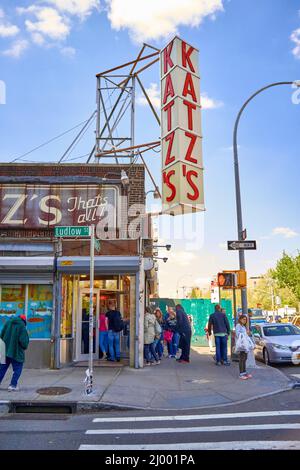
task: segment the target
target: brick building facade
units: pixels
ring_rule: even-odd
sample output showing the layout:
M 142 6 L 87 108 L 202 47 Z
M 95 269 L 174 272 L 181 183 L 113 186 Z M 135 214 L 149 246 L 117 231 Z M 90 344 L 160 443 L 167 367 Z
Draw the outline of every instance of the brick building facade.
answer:
M 151 246 L 151 228 L 145 213 L 145 170 L 143 165 L 49 164 L 0 164 L 0 328 L 10 316 L 22 313 L 27 316 L 28 331 L 31 338 L 27 366 L 32 367 L 60 367 L 66 363 L 79 362 L 87 359 L 87 315 L 90 256 L 90 245 L 88 240 L 71 238 L 58 240 L 54 236 L 54 227 L 69 225 L 94 225 L 101 228 L 97 234 L 101 244 L 100 252 L 95 252 L 94 313 L 94 359 L 100 359 L 98 331 L 100 313 L 106 309 L 109 300 L 114 300 L 130 326 L 130 342 L 126 337 L 121 338 L 121 354 L 124 361 L 128 360 L 131 366 L 138 367 L 142 366 L 142 321 L 144 305 L 151 290 L 154 274 L 151 250 L 145 251 L 143 245 Z M 121 179 L 122 170 L 129 177 L 129 184 L 123 185 Z M 116 227 L 112 226 L 117 221 Z

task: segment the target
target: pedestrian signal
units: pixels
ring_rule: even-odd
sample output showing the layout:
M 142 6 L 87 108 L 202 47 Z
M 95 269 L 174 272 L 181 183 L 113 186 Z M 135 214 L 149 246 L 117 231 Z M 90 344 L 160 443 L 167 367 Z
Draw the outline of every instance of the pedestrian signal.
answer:
M 235 273 L 229 273 L 221 272 L 223 273 L 218 273 L 218 283 L 219 287 L 228 288 L 232 288 L 236 286 L 236 277 Z

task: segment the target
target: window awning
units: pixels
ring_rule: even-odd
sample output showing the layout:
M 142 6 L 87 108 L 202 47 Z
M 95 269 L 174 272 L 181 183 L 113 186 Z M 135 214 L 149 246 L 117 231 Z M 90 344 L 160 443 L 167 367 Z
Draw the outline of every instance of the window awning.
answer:
M 54 261 L 54 257 L 45 257 L 41 256 L 33 257 L 35 256 L 29 257 L 12 257 L 0 257 L 0 272 L 7 271 L 11 272 L 14 271 L 16 272 L 21 271 L 34 271 L 45 272 L 53 271 Z
M 95 257 L 95 262 L 94 266 L 95 274 L 104 274 L 108 273 L 113 274 L 124 274 L 135 273 L 139 271 L 140 263 L 139 257 L 129 256 L 102 256 L 98 257 Z M 88 274 L 90 270 L 90 257 L 59 257 L 57 264 L 57 268 L 59 272 L 73 274 L 80 273 L 84 273 Z

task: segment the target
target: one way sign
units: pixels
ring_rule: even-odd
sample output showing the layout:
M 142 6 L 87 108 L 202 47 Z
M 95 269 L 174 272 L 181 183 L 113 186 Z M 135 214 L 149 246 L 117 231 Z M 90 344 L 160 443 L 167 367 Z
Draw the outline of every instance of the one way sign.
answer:
M 228 250 L 256 250 L 256 241 L 252 240 L 254 241 L 229 241 L 227 242 L 228 248 Z

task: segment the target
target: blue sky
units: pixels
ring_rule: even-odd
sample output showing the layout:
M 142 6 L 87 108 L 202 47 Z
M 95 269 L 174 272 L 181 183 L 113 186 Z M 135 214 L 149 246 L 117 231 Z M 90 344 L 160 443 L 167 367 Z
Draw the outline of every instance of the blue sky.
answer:
M 174 242 L 169 262 L 160 266 L 161 295 L 172 295 L 177 285 L 203 283 L 220 269 L 237 268 L 237 253 L 228 252 L 222 245 L 236 237 L 235 203 L 232 152 L 232 134 L 235 117 L 244 100 L 258 88 L 275 81 L 300 79 L 300 0 L 230 0 L 167 0 L 163 2 L 156 0 L 66 0 L 16 1 L 2 0 L 0 4 L 0 79 L 6 83 L 6 105 L 0 105 L 0 161 L 9 161 L 88 118 L 95 108 L 95 73 L 134 58 L 143 40 L 161 49 L 175 33 L 200 50 L 201 91 L 203 95 L 203 156 L 205 168 L 205 201 L 207 212 L 196 215 L 202 229 L 199 246 L 190 251 L 183 239 Z M 292 103 L 292 88 L 284 86 L 265 91 L 249 105 L 241 121 L 238 135 L 244 222 L 249 238 L 258 240 L 258 250 L 245 255 L 250 276 L 262 273 L 274 263 L 284 249 L 293 254 L 299 246 L 300 235 L 299 206 L 300 199 L 299 178 L 300 93 Z M 145 106 L 137 104 L 136 143 L 156 140 L 161 131 Z M 25 158 L 29 161 L 57 161 L 74 136 L 73 132 Z M 72 154 L 73 158 L 88 153 L 93 146 L 93 127 Z M 141 76 L 146 88 L 159 83 L 159 68 L 155 66 Z M 160 156 L 152 153 L 147 156 L 147 162 L 160 183 Z M 152 97 L 158 99 L 154 85 Z M 161 235 L 166 239 L 164 230 Z

